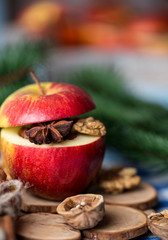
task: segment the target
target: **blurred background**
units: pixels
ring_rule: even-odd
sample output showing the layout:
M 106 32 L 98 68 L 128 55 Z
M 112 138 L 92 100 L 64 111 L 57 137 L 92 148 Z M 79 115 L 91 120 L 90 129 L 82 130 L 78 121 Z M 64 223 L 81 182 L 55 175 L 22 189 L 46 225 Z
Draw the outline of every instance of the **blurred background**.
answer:
M 158 210 L 164 210 L 168 205 L 168 113 L 168 0 L 162 0 L 54 0 L 43 1 L 39 0 L 0 0 L 0 105 L 10 93 L 27 84 L 33 82 L 29 75 L 29 71 L 33 69 L 40 81 L 57 81 L 73 83 L 81 87 L 90 93 L 96 103 L 97 109 L 88 114 L 105 123 L 107 130 L 107 149 L 103 165 L 106 169 L 116 165 L 136 166 L 143 180 L 153 184 L 157 189 L 159 196 Z M 157 239 L 150 236 L 144 239 Z
M 107 154 L 111 160 L 110 164 L 115 164 L 114 157 L 119 162 L 118 152 L 122 154 L 125 163 L 161 171 L 168 169 L 167 157 L 168 153 L 168 143 L 167 139 L 168 133 L 168 113 L 167 109 L 168 99 L 167 95 L 168 89 L 168 0 L 147 0 L 143 1 L 135 0 L 79 0 L 42 1 L 12 0 L 1 0 L 0 13 L 0 105 L 11 92 L 32 81 L 28 75 L 29 69 L 34 69 L 40 81 L 63 81 L 75 83 L 88 91 L 93 97 L 97 105 L 97 110 L 91 114 L 105 123 L 108 131 L 107 138 L 108 149 Z
M 55 44 L 66 45 L 91 45 L 104 48 L 111 48 L 115 49 L 122 48 L 127 49 L 132 48 L 161 53 L 167 53 L 168 12 L 168 4 L 166 0 L 149 0 L 145 1 L 131 0 L 120 1 L 112 0 L 101 1 L 103 0 L 81 1 L 71 0 L 70 2 L 66 0 L 56 1 L 45 1 L 37 0 L 36 2 L 32 1 L 26 1 L 16 0 L 12 1 L 8 0 L 1 0 L 0 17 L 0 24 L 2 32 L 6 27 L 12 24 L 27 34 L 27 37 L 36 38 L 45 38 Z
M 38 1 L 5 0 L 1 0 L 0 15 L 0 45 L 3 46 L 24 39 L 36 42 L 41 40 L 53 47 L 51 54 L 50 68 L 47 70 L 55 75 L 55 71 L 61 70 L 67 70 L 80 64 L 97 64 L 110 65 L 114 62 L 134 86 L 139 89 L 138 92 L 147 98 L 156 95 L 159 99 L 166 95 L 165 88 L 167 85 L 167 66 L 168 42 L 168 2 L 165 0 L 149 0 L 145 1 L 131 0 L 118 1 L 116 0 L 104 0 L 81 1 L 73 0 L 69 1 L 65 0 L 57 1 Z M 162 87 L 162 95 L 157 91 Z M 155 83 L 151 90 L 151 81 Z M 56 48 L 57 54 L 54 53 Z

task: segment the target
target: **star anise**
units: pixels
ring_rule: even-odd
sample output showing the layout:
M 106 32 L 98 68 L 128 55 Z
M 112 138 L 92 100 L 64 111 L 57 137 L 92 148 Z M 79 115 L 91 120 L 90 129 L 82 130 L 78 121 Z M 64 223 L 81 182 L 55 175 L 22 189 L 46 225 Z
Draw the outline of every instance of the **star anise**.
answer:
M 48 123 L 39 123 L 35 124 L 29 129 L 25 131 L 25 135 L 28 137 L 30 142 L 37 144 L 43 144 L 43 143 L 47 144 L 51 143 L 62 142 L 69 134 L 73 124 L 73 121 L 61 120 L 59 121 L 55 121 Z

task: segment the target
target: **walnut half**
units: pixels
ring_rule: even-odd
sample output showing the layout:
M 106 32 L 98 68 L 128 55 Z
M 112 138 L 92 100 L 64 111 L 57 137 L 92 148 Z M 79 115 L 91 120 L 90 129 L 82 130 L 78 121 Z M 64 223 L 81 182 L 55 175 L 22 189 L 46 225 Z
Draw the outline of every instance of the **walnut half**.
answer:
M 93 117 L 89 117 L 85 119 L 79 119 L 73 126 L 73 130 L 74 130 L 80 133 L 96 136 L 102 136 L 106 135 L 106 129 L 103 123 L 98 120 L 95 120 Z
M 140 177 L 135 174 L 137 174 L 137 170 L 135 168 L 129 167 L 115 167 L 115 168 L 102 172 L 102 173 L 99 178 L 98 182 L 99 186 L 107 192 L 111 193 L 116 194 L 123 192 L 125 190 L 131 189 L 135 187 L 140 184 L 141 179 Z
M 93 228 L 95 226 L 102 220 L 105 214 L 104 204 L 104 200 L 102 195 L 92 194 L 81 194 L 79 195 L 78 195 L 67 198 L 62 202 L 58 205 L 57 210 L 58 214 L 62 215 L 67 223 L 76 229 L 80 230 Z

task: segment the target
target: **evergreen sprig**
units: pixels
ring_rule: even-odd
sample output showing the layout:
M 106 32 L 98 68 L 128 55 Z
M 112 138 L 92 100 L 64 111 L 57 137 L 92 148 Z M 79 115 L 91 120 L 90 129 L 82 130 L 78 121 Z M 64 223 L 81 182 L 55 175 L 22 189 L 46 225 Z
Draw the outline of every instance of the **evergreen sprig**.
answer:
M 162 106 L 141 100 L 131 94 L 124 83 L 123 78 L 114 68 L 107 71 L 94 68 L 96 69 L 84 69 L 76 73 L 74 73 L 66 79 L 64 81 L 76 84 L 89 92 L 97 104 L 97 109 L 90 113 L 89 114 L 102 121 L 107 126 L 107 144 L 111 147 L 115 147 L 127 157 L 144 164 L 146 166 L 157 166 L 157 170 L 168 169 L 168 111 Z
M 43 49 L 43 43 L 39 43 L 33 44 L 35 43 L 26 42 L 20 43 L 20 42 L 14 45 L 8 45 L 4 48 L 0 50 L 0 104 L 2 103 L 7 96 L 19 88 L 27 84 L 28 83 L 28 79 L 27 74 L 29 70 L 29 68 L 34 66 L 42 61 L 45 52 Z

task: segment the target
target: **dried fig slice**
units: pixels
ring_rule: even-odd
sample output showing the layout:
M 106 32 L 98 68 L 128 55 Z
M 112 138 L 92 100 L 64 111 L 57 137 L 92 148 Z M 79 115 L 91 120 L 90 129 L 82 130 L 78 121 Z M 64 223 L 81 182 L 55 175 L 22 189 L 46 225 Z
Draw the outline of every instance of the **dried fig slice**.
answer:
M 104 201 L 103 196 L 96 194 L 82 194 L 74 196 L 65 199 L 62 203 L 58 205 L 57 210 L 58 214 L 62 215 L 67 223 L 75 228 L 80 230 L 85 229 L 93 228 L 95 226 L 102 220 L 105 214 L 104 205 Z
M 66 224 L 62 216 L 58 215 L 59 214 L 43 213 L 34 213 L 30 214 L 27 214 L 22 216 L 17 220 L 16 225 L 16 233 L 18 237 L 19 235 L 19 239 L 28 240 L 77 240 L 81 239 L 81 235 L 80 231 L 77 230 Z
M 160 213 L 151 213 L 148 217 L 148 227 L 152 233 L 163 240 L 167 240 L 168 238 L 168 210 L 165 210 Z

